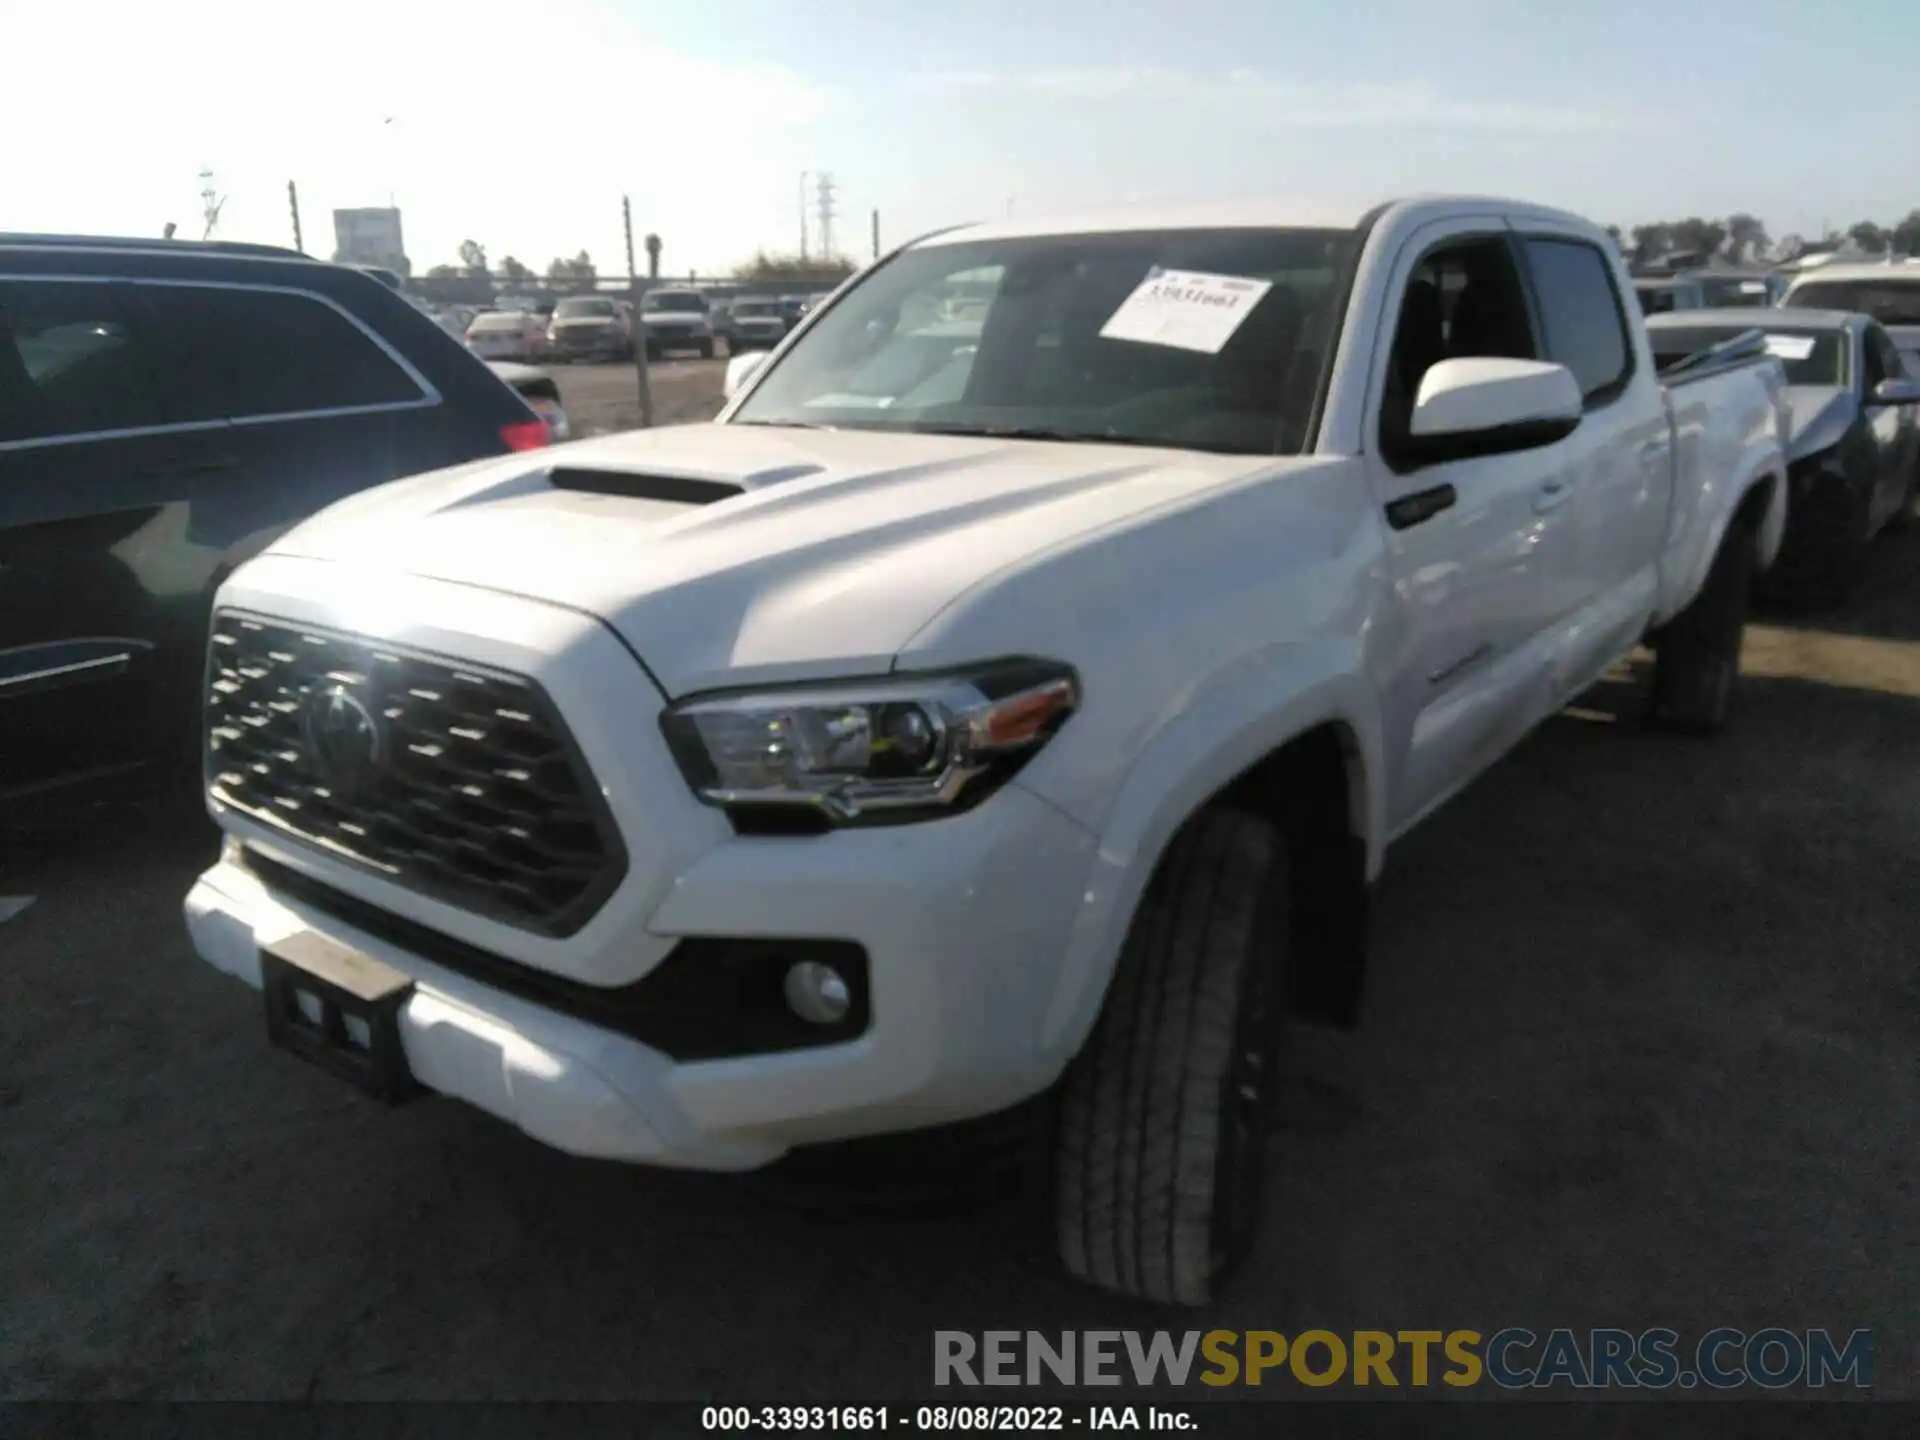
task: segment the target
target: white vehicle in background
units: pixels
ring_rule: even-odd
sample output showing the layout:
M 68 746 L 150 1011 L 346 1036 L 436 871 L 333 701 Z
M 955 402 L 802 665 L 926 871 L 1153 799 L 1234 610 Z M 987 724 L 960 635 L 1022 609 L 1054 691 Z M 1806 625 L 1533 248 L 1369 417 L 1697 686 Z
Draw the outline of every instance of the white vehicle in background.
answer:
M 644 325 L 649 358 L 658 358 L 673 350 L 693 349 L 703 358 L 712 358 L 715 352 L 715 328 L 708 300 L 698 290 L 659 288 L 648 290 L 641 298 L 641 317 Z
M 529 310 L 510 309 L 486 311 L 475 315 L 467 327 L 464 337 L 469 349 L 485 360 L 532 360 L 542 357 L 548 349 L 547 322 L 538 314 Z
M 1920 379 L 1920 264 L 1908 262 L 1885 262 L 1876 264 L 1830 263 L 1793 278 L 1781 302 L 1782 306 L 1852 312 L 1868 315 L 1884 327 L 1895 343 L 1911 376 Z
M 932 235 L 869 267 L 780 351 L 735 360 L 718 422 L 639 431 L 417 477 L 345 501 L 279 539 L 222 587 L 214 620 L 207 779 L 225 847 L 184 905 L 200 954 L 265 993 L 273 1040 L 390 1099 L 423 1087 L 462 1098 L 575 1155 L 721 1170 L 763 1167 L 798 1147 L 998 1115 L 1045 1095 L 1059 1256 L 1075 1276 L 1155 1302 L 1206 1302 L 1254 1241 L 1286 1012 L 1351 1026 L 1360 1006 L 1368 900 L 1391 845 L 1644 640 L 1654 648 L 1653 714 L 1703 732 L 1728 718 L 1751 579 L 1777 552 L 1785 519 L 1783 374 L 1758 346 L 1718 347 L 1661 377 L 1609 236 L 1572 214 L 1494 199 L 1417 198 L 1372 209 L 1247 204 L 976 225 Z M 993 277 L 982 318 L 939 317 L 956 284 Z

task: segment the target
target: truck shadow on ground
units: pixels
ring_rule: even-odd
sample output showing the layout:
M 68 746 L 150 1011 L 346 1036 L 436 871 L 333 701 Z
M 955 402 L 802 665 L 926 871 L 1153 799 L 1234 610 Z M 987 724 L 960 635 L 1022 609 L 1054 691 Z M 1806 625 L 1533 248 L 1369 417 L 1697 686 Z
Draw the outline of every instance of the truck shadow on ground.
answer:
M 1492 1327 L 1507 1325 L 1792 1323 L 1816 1296 L 1823 1323 L 1875 1325 L 1882 1354 L 1906 1353 L 1899 1318 L 1920 1277 L 1908 1234 L 1920 1096 L 1911 858 L 1920 852 L 1919 700 L 1837 684 L 1745 677 L 1733 726 L 1715 742 L 1664 735 L 1637 724 L 1642 678 L 1629 674 L 1549 725 L 1393 853 L 1380 893 L 1367 1016 L 1350 1037 L 1299 1026 L 1271 1162 L 1268 1233 L 1241 1280 L 1206 1312 L 1171 1316 L 1078 1289 L 1055 1274 L 1041 1198 L 1032 1185 L 963 1183 L 941 1208 L 849 1207 L 836 1223 L 752 1180 L 631 1169 L 561 1156 L 448 1101 L 384 1110 L 264 1045 L 255 996 L 199 965 L 178 930 L 178 901 L 209 840 L 191 814 L 44 861 L 45 903 L 1 934 L 18 986 L 0 1022 L 10 1161 L 1 1195 L 17 1217 L 0 1270 L 26 1321 L 0 1340 L 0 1370 L 23 1395 L 849 1400 L 925 1392 L 936 1329 Z

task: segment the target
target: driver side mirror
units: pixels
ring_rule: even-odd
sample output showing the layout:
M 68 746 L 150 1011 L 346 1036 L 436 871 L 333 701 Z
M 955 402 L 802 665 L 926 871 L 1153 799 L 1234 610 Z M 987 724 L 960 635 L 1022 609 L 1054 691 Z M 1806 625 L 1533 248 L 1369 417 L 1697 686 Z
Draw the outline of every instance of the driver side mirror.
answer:
M 730 401 L 751 379 L 768 357 L 768 351 L 753 351 L 732 356 L 729 360 L 723 379 L 723 399 Z
M 1906 376 L 1896 376 L 1882 380 L 1875 386 L 1870 399 L 1870 403 L 1889 406 L 1900 406 L 1920 404 L 1920 382 Z
M 1501 357 L 1475 357 L 1438 361 L 1427 370 L 1420 383 L 1409 424 L 1410 449 L 1421 463 L 1515 452 L 1549 445 L 1571 434 L 1583 420 L 1584 396 L 1571 370 L 1557 364 Z

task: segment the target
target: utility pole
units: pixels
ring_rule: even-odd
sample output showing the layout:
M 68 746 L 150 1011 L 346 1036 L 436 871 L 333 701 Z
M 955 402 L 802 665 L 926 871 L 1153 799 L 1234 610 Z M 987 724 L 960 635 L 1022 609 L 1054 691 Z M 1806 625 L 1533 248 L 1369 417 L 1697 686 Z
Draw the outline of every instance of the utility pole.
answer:
M 214 180 L 214 175 L 210 168 L 203 168 L 199 176 L 202 183 L 201 197 L 203 204 L 203 241 L 211 239 L 218 222 L 225 198 L 219 195 Z
M 637 389 L 642 428 L 651 428 L 653 424 L 653 409 L 648 362 L 648 341 L 642 313 L 642 298 L 635 257 L 630 197 L 623 197 L 622 205 L 626 260 L 629 276 L 632 334 L 637 377 Z
M 304 253 L 302 231 L 296 182 L 289 180 L 287 187 L 291 216 L 295 250 Z
M 803 266 L 808 260 L 808 226 L 807 222 L 808 202 L 807 182 L 810 174 L 804 170 L 799 174 L 799 256 Z
M 871 240 L 872 258 L 877 261 L 880 257 L 881 250 L 880 231 L 880 214 L 876 207 L 871 213 Z
M 821 172 L 817 182 L 819 231 L 822 262 L 831 261 L 833 254 L 832 226 L 835 214 L 834 202 L 835 184 L 830 172 Z

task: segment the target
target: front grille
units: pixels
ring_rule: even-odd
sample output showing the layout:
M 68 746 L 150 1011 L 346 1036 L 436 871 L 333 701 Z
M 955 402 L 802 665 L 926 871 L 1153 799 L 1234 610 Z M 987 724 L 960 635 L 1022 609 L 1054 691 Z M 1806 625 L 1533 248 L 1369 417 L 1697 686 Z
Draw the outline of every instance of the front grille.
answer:
M 222 611 L 213 624 L 208 695 L 208 783 L 216 800 L 329 854 L 426 896 L 545 935 L 564 936 L 578 930 L 616 888 L 625 870 L 625 851 L 590 773 L 550 701 L 532 681 L 455 661 L 414 654 L 359 638 Z

